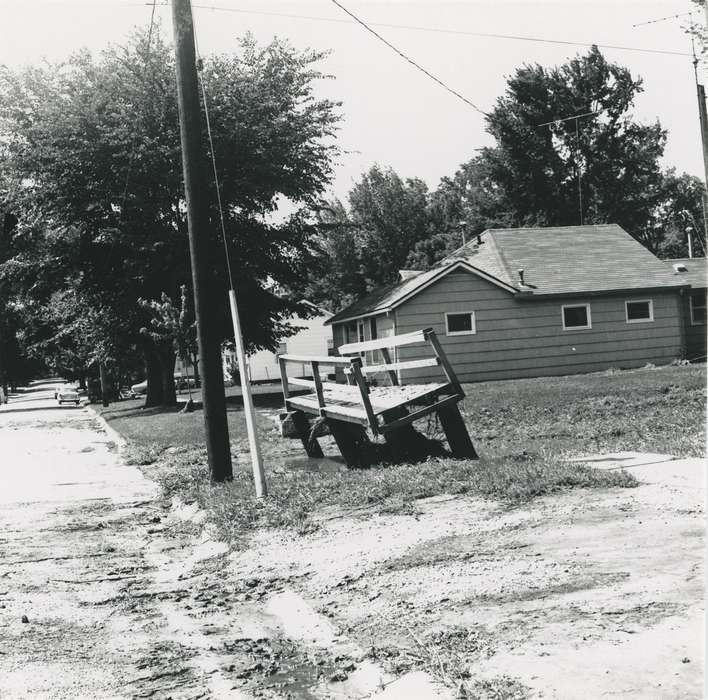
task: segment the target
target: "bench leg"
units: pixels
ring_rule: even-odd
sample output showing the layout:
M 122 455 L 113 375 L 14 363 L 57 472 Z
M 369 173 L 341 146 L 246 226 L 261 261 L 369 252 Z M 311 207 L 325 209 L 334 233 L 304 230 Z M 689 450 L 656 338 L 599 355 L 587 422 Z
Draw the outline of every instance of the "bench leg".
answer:
M 472 459 L 479 459 L 468 433 L 467 428 L 461 415 L 457 404 L 454 404 L 443 408 L 437 412 L 448 442 L 452 454 L 456 457 Z
M 353 467 L 364 466 L 366 461 L 366 457 L 364 445 L 369 443 L 363 427 L 342 421 L 328 419 L 328 425 L 331 433 L 348 467 Z
M 310 424 L 304 412 L 300 411 L 294 411 L 292 417 L 294 426 L 308 456 L 314 458 L 320 458 L 324 456 L 321 448 L 316 438 L 310 441 Z

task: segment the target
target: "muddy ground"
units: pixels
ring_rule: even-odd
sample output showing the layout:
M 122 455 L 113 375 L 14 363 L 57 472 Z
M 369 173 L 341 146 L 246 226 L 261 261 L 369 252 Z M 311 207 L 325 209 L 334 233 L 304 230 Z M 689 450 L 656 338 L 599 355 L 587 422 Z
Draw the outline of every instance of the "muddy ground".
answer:
M 635 489 L 572 491 L 513 508 L 465 496 L 421 500 L 414 515 L 363 517 L 366 513 L 323 512 L 317 532 L 302 536 L 276 531 L 261 532 L 246 550 L 230 554 L 211 535 L 195 505 L 161 502 L 153 485 L 134 468 L 123 466 L 115 444 L 86 409 L 56 409 L 37 391 L 0 412 L 0 478 L 0 697 L 5 698 L 450 698 L 458 696 L 484 698 L 703 698 L 704 464 L 699 460 L 628 459 L 626 455 L 599 465 L 610 469 L 629 464 L 644 484 Z

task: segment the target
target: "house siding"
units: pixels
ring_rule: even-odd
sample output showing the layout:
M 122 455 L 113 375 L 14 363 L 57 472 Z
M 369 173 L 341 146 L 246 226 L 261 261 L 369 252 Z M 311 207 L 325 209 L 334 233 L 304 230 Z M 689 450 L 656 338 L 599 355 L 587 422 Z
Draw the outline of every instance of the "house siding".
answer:
M 429 327 L 434 329 L 460 380 L 468 382 L 526 377 L 570 374 L 597 371 L 612 367 L 627 368 L 642 366 L 649 362 L 656 364 L 667 363 L 681 355 L 681 299 L 676 291 L 595 296 L 587 298 L 559 298 L 552 300 L 518 300 L 503 290 L 471 273 L 450 273 L 396 309 L 396 334 Z M 592 329 L 563 331 L 561 315 L 562 304 L 591 304 Z M 445 313 L 475 311 L 476 335 L 446 336 Z M 627 324 L 625 317 L 625 300 L 653 300 L 654 322 Z M 398 349 L 398 358 L 403 361 L 430 355 L 429 347 L 405 346 Z M 431 370 L 405 371 L 403 379 L 407 381 L 434 381 L 440 377 Z
M 694 294 L 700 292 L 706 293 L 705 289 L 692 288 L 681 299 L 681 306 L 684 323 L 686 351 L 686 358 L 692 361 L 705 361 L 706 357 L 707 337 L 706 339 L 707 326 L 703 324 L 693 325 L 691 318 L 690 297 L 692 293 Z

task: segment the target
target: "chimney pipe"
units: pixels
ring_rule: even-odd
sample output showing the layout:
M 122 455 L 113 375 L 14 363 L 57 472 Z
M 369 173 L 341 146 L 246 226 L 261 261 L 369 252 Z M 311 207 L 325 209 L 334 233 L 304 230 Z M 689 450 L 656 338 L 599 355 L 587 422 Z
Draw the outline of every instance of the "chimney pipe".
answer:
M 519 281 L 521 285 L 525 285 L 524 278 L 524 270 L 522 269 L 518 269 L 517 271 L 519 279 Z
M 479 245 L 483 244 L 482 243 L 481 235 L 479 233 L 477 236 L 477 244 Z

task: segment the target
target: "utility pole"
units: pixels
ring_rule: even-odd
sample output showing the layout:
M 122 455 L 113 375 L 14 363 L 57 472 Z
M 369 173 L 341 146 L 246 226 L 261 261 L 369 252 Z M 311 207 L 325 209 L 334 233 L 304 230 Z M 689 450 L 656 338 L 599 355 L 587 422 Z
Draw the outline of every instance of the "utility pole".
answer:
M 232 479 L 232 470 L 224 388 L 216 310 L 217 304 L 208 263 L 211 243 L 207 203 L 206 180 L 203 165 L 204 152 L 201 143 L 201 124 L 193 24 L 190 0 L 172 0 L 173 32 L 175 44 L 176 66 L 182 156 L 186 201 L 191 263 L 199 353 L 208 462 L 212 481 L 221 482 Z

